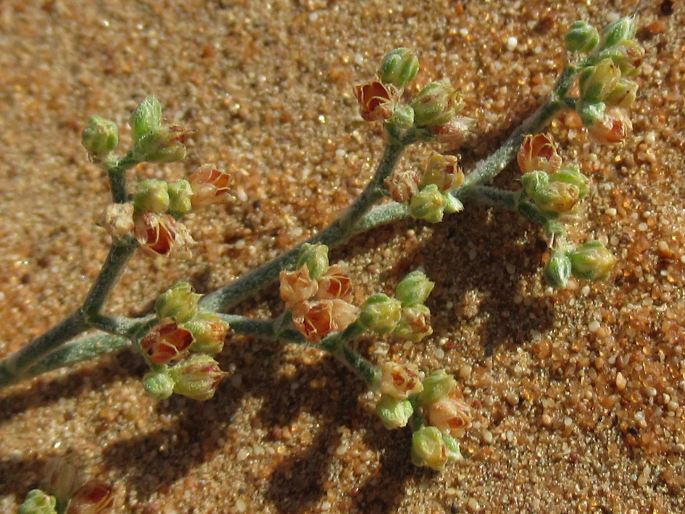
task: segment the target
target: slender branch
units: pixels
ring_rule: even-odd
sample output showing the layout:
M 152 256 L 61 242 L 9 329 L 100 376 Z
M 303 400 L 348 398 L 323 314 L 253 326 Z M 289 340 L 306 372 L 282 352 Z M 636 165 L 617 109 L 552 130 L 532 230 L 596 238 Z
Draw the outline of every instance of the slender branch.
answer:
M 105 166 L 109 179 L 112 198 L 115 203 L 122 203 L 126 202 L 128 198 L 126 188 L 126 171 L 136 165 L 139 161 L 133 158 L 132 153 L 130 152 L 122 158 L 112 163 L 106 164 Z
M 489 186 L 474 186 L 469 190 L 465 199 L 471 201 L 485 205 L 501 208 L 510 211 L 517 211 L 519 193 Z

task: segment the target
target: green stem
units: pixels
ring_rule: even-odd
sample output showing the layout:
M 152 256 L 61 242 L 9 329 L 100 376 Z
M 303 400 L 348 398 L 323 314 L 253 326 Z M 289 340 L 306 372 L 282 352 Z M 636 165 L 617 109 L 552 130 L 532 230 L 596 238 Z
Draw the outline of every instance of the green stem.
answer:
M 125 203 L 128 199 L 126 188 L 126 171 L 136 165 L 139 161 L 133 158 L 132 153 L 130 152 L 122 158 L 112 163 L 106 164 L 105 167 L 108 175 L 113 202 L 118 203 Z
M 345 365 L 351 370 L 370 387 L 376 387 L 380 378 L 380 372 L 377 367 L 348 346 L 348 342 L 360 335 L 364 330 L 360 324 L 355 322 L 342 332 L 333 334 L 322 341 L 317 346 L 323 350 L 328 352 Z
M 517 211 L 519 192 L 505 190 L 489 186 L 473 186 L 468 192 L 468 196 L 464 199 L 485 205 L 501 208 L 510 211 Z
M 330 246 L 334 246 L 344 241 L 354 234 L 357 223 L 383 195 L 381 187 L 385 179 L 390 175 L 408 142 L 390 139 L 385 148 L 383 156 L 377 167 L 373 177 L 359 197 L 352 203 L 348 209 L 327 228 L 306 242 L 311 243 L 322 243 Z M 244 275 L 230 284 L 207 295 L 201 300 L 201 306 L 206 309 L 216 311 L 226 311 L 241 301 L 257 292 L 277 278 L 281 270 L 285 269 L 295 262 L 303 243 L 294 248 Z

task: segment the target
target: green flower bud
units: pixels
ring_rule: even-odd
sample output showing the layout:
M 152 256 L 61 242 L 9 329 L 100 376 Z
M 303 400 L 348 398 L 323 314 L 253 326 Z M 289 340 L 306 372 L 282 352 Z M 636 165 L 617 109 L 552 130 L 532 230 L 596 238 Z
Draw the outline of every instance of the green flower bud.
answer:
M 531 198 L 537 207 L 545 213 L 554 214 L 560 214 L 569 212 L 575 207 L 581 195 L 577 186 L 564 182 L 550 182 L 547 186 L 539 189 L 532 193 Z
M 402 309 L 400 320 L 392 334 L 398 337 L 414 342 L 418 342 L 433 333 L 430 323 L 430 309 L 424 305 L 419 304 L 406 307 Z
M 183 323 L 190 320 L 195 317 L 198 311 L 198 302 L 202 295 L 194 293 L 190 284 L 186 282 L 179 282 L 158 297 L 155 304 L 155 308 L 158 319 L 172 318 L 178 323 Z
M 643 47 L 634 40 L 626 40 L 611 48 L 601 51 L 599 57 L 610 59 L 617 66 L 624 77 L 631 77 L 637 75 L 637 70 L 644 57 L 645 51 Z
M 134 157 L 139 161 L 163 163 L 175 162 L 183 160 L 186 155 L 186 148 L 184 144 L 190 133 L 179 127 L 165 127 L 149 133 L 136 142 L 134 148 Z
M 638 86 L 635 82 L 621 77 L 617 82 L 612 90 L 608 94 L 605 99 L 605 100 L 608 105 L 624 108 L 630 108 L 636 100 Z
M 310 278 L 315 280 L 322 276 L 329 268 L 328 247 L 323 244 L 314 244 L 304 243 L 301 250 L 298 258 L 293 269 L 299 269 L 304 265 L 306 265 L 308 269 Z
M 193 354 L 189 358 L 170 368 L 169 373 L 174 382 L 174 393 L 191 398 L 195 400 L 204 401 L 212 398 L 220 382 L 224 378 L 225 374 L 220 368 L 217 362 L 211 357 L 205 354 Z
M 82 132 L 82 144 L 92 158 L 98 161 L 103 160 L 118 146 L 118 129 L 116 124 L 99 116 L 91 116 L 88 121 L 87 125 Z
M 133 140 L 136 144 L 151 133 L 156 132 L 162 127 L 162 107 L 158 100 L 153 96 L 148 96 L 143 100 L 133 112 L 130 120 L 130 124 L 132 128 L 132 134 Z
M 586 197 L 589 191 L 589 178 L 581 173 L 579 169 L 576 165 L 566 165 L 557 172 L 550 175 L 548 180 L 551 182 L 562 182 L 570 184 L 576 187 L 579 192 L 579 198 L 582 199 Z
M 549 175 L 543 171 L 532 171 L 522 175 L 521 180 L 523 190 L 530 198 L 534 192 L 547 186 L 549 182 Z
M 456 381 L 453 376 L 447 374 L 444 368 L 433 372 L 424 378 L 423 383 L 423 391 L 418 395 L 418 399 L 421 405 L 428 405 L 437 401 L 442 398 L 447 396 L 456 386 Z
M 169 207 L 170 201 L 168 184 L 165 181 L 156 179 L 148 179 L 139 183 L 133 198 L 133 203 L 136 210 L 140 212 L 149 212 L 162 213 L 167 211 Z
M 400 138 L 404 132 L 412 128 L 414 123 L 414 111 L 411 106 L 404 104 L 400 104 L 395 107 L 390 118 L 386 121 L 385 126 L 389 133 L 396 138 Z
M 411 460 L 414 465 L 421 467 L 425 466 L 437 471 L 441 471 L 449 460 L 448 451 L 442 433 L 436 427 L 428 426 L 424 426 L 413 433 L 412 437 L 411 456 Z
M 399 88 L 403 88 L 416 77 L 419 69 L 419 62 L 417 56 L 410 50 L 406 48 L 397 48 L 385 54 L 378 72 L 380 80 L 385 84 L 391 84 Z
M 166 369 L 163 370 L 151 371 L 145 374 L 143 378 L 143 386 L 147 394 L 158 400 L 164 400 L 170 397 L 174 390 L 174 381 L 171 377 Z
M 607 58 L 600 61 L 597 65 L 587 67 L 581 72 L 579 80 L 580 96 L 583 102 L 592 103 L 603 101 L 610 92 L 614 89 L 621 74 L 619 67 L 615 65 L 612 59 Z
M 448 191 L 461 185 L 464 180 L 464 175 L 459 166 L 458 157 L 450 155 L 444 155 L 437 153 L 433 153 L 429 158 L 424 168 L 421 178 L 420 186 L 424 187 L 431 184 L 436 184 L 441 191 Z
M 458 441 L 450 435 L 443 432 L 442 435 L 445 446 L 447 450 L 448 462 L 457 462 L 463 460 L 463 457 L 460 450 L 460 446 Z
M 422 189 L 410 199 L 409 211 L 412 217 L 426 221 L 430 223 L 437 223 L 442 221 L 446 205 L 446 198 L 441 192 L 435 184 L 430 184 Z
M 596 28 L 584 21 L 575 21 L 569 28 L 565 36 L 565 41 L 567 50 L 570 51 L 587 53 L 593 50 L 599 42 L 599 34 Z
M 56 514 L 56 500 L 54 497 L 50 496 L 38 489 L 30 490 L 26 498 L 19 508 L 16 514 Z
M 613 46 L 623 41 L 633 39 L 636 33 L 638 20 L 636 16 L 627 16 L 616 21 L 610 24 L 603 30 L 602 39 L 602 47 L 605 48 Z
M 590 127 L 603 121 L 605 117 L 606 110 L 606 106 L 604 102 L 591 103 L 581 102 L 577 103 L 576 110 L 580 116 L 585 127 Z
M 184 179 L 180 179 L 174 183 L 168 184 L 169 204 L 169 211 L 176 216 L 180 216 L 186 214 L 192 210 L 191 197 L 193 193 L 190 183 Z
M 543 272 L 546 281 L 552 288 L 565 288 L 571 275 L 571 261 L 564 251 L 555 251 L 546 265 Z
M 579 278 L 590 280 L 600 280 L 606 278 L 616 263 L 616 259 L 610 251 L 599 241 L 590 241 L 577 247 L 568 254 L 571 262 L 573 275 Z
M 416 127 L 433 127 L 447 124 L 457 113 L 462 108 L 462 102 L 458 94 L 454 89 L 448 79 L 444 79 L 429 84 L 422 89 L 413 100 L 411 105 L 414 110 L 415 120 Z
M 386 334 L 392 332 L 395 328 L 400 320 L 402 307 L 399 301 L 384 294 L 380 293 L 368 297 L 362 307 L 358 320 L 363 327 L 378 334 Z
M 400 428 L 406 426 L 413 413 L 413 408 L 409 400 L 396 399 L 390 396 L 382 395 L 376 406 L 376 412 L 381 421 L 386 429 L 391 430 Z
M 225 339 L 229 329 L 229 324 L 213 313 L 209 312 L 200 312 L 197 316 L 184 324 L 184 328 L 188 329 L 194 337 L 194 341 L 189 348 L 190 352 L 203 353 L 214 355 L 222 351 Z
M 434 282 L 430 281 L 425 274 L 418 269 L 407 274 L 397 285 L 395 291 L 395 296 L 402 304 L 402 306 L 410 306 L 424 303 L 430 294 L 434 287 Z

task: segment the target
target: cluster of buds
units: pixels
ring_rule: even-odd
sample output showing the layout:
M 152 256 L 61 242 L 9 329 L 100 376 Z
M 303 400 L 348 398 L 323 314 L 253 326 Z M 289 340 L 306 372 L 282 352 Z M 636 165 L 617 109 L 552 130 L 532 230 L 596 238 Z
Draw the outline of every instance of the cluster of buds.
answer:
M 571 276 L 586 280 L 602 280 L 607 278 L 616 263 L 616 257 L 599 241 L 590 241 L 574 247 L 566 245 L 554 250 L 544 269 L 544 276 L 549 285 L 556 288 L 562 288 L 566 286 Z
M 59 458 L 50 463 L 46 472 L 47 476 L 45 489 L 48 493 L 38 489 L 30 491 L 19 509 L 17 514 L 55 514 L 59 513 L 72 514 L 103 514 L 111 511 L 114 505 L 113 491 L 110 485 L 98 479 L 91 479 L 84 482 L 73 462 L 67 458 Z
M 435 138 L 448 144 L 454 144 L 460 142 L 469 128 L 468 119 L 457 116 L 463 104 L 459 95 L 447 79 L 436 81 L 428 84 L 407 104 L 401 102 L 402 92 L 407 85 L 414 80 L 419 70 L 418 57 L 408 48 L 398 48 L 387 53 L 384 57 L 374 80 L 355 86 L 354 92 L 358 102 L 361 116 L 365 121 L 384 121 L 388 132 L 391 136 L 399 138 L 410 129 L 418 129 L 428 138 Z
M 108 162 L 112 157 L 112 153 L 118 145 L 119 140 L 118 127 L 114 122 L 96 115 L 90 117 L 82 133 L 82 144 L 87 151 L 91 159 L 95 162 Z
M 410 213 L 414 218 L 433 223 L 442 221 L 444 214 L 457 212 L 463 210 L 463 204 L 450 193 L 464 182 L 464 175 L 459 166 L 458 157 L 451 155 L 444 155 L 436 152 L 431 155 L 426 162 L 421 173 L 415 172 L 400 172 L 394 174 L 386 180 L 385 184 L 389 194 L 395 201 L 408 204 Z
M 353 296 L 351 280 L 338 265 L 329 265 L 327 246 L 322 244 L 304 244 L 293 271 L 281 271 L 280 276 L 280 296 L 291 315 L 293 324 L 298 331 L 310 342 L 317 343 L 329 334 L 344 330 L 357 319 L 359 308 L 352 303 Z
M 579 83 L 580 97 L 575 108 L 592 136 L 601 143 L 617 143 L 623 141 L 633 128 L 627 111 L 635 102 L 638 85 L 629 79 L 637 74 L 637 69 L 644 55 L 644 50 L 634 39 L 638 21 L 635 16 L 622 18 L 607 26 L 600 37 L 598 31 L 586 22 L 575 22 L 570 28 L 566 36 L 567 49 L 576 52 L 591 53 L 580 73 Z
M 206 400 L 211 398 L 225 374 L 220 368 L 213 356 L 222 351 L 225 339 L 229 329 L 229 324 L 214 313 L 199 309 L 198 303 L 201 295 L 194 293 L 189 283 L 180 282 L 157 298 L 155 306 L 158 323 L 140 340 L 140 347 L 153 369 L 143 379 L 144 388 L 152 396 L 158 399 L 166 399 L 174 393 L 198 400 Z
M 422 380 L 416 367 L 386 361 L 381 367 L 381 375 L 379 387 L 381 396 L 376 406 L 376 412 L 386 429 L 396 429 L 406 426 L 414 416 L 411 456 L 412 462 L 418 466 L 424 466 L 437 470 L 443 469 L 446 463 L 462 459 L 457 439 L 462 437 L 471 424 L 471 415 L 470 408 L 459 396 L 455 379 L 443 370 L 434 371 Z
M 433 333 L 430 323 L 430 309 L 424 304 L 435 284 L 429 280 L 423 272 L 417 270 L 408 274 L 397 286 L 395 292 L 395 298 L 381 293 L 369 296 L 363 305 L 359 317 L 359 325 L 365 329 L 380 335 L 391 334 L 399 338 L 414 342 L 418 342 Z

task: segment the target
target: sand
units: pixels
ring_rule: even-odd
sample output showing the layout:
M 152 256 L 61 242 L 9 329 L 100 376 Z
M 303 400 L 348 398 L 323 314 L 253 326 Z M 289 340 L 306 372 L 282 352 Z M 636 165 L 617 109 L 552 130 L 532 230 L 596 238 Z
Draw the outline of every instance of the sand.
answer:
M 41 484 L 47 460 L 68 453 L 78 458 L 84 473 L 113 483 L 119 513 L 338 512 L 390 513 L 493 512 L 683 512 L 685 508 L 685 327 L 685 204 L 684 151 L 685 9 L 679 2 L 646 1 L 638 38 L 647 50 L 633 115 L 634 133 L 622 146 L 602 147 L 591 141 L 571 115 L 561 115 L 550 128 L 566 161 L 577 161 L 595 185 L 572 237 L 602 239 L 621 259 L 609 283 L 574 283 L 568 291 L 552 292 L 541 281 L 540 265 L 546 246 L 539 230 L 515 215 L 474 206 L 436 226 L 406 221 L 358 237 L 332 256 L 347 263 L 360 295 L 391 289 L 405 272 L 421 265 L 437 285 L 430 300 L 435 334 L 416 346 L 363 337 L 357 346 L 376 363 L 390 357 L 414 362 L 427 370 L 445 367 L 456 375 L 477 416 L 462 446 L 467 460 L 438 475 L 409 464 L 410 431 L 385 432 L 373 412 L 373 399 L 346 369 L 317 350 L 236 337 L 229 341 L 219 361 L 230 374 L 213 400 L 202 404 L 178 397 L 159 404 L 144 395 L 140 382 L 145 366 L 131 351 L 49 374 L 0 392 L 0 512 L 11 512 L 29 489 Z M 359 119 L 351 86 L 372 76 L 383 53 L 396 46 L 412 46 L 420 54 L 422 70 L 416 87 L 446 76 L 464 93 L 465 114 L 478 120 L 475 135 L 460 151 L 466 171 L 493 149 L 546 95 L 563 65 L 562 37 L 566 26 L 579 17 L 601 25 L 632 9 L 633 2 L 411 2 L 254 1 L 104 2 L 6 0 L 0 3 L 0 233 L 3 242 L 0 257 L 0 356 L 10 353 L 78 307 L 107 252 L 108 236 L 98 224 L 108 200 L 107 181 L 81 148 L 79 135 L 88 116 L 97 112 L 122 126 L 122 148 L 128 144 L 127 115 L 147 93 L 160 97 L 170 121 L 195 130 L 185 164 L 140 166 L 128 176 L 176 179 L 208 161 L 237 171 L 236 201 L 190 215 L 188 225 L 198 243 L 193 259 L 152 260 L 136 254 L 108 304 L 109 311 L 133 316 L 146 312 L 156 295 L 179 279 L 189 279 L 202 292 L 210 291 L 321 229 L 363 189 L 383 146 L 379 129 Z M 258 317 L 279 314 L 274 287 L 235 312 Z M 518 172 L 512 165 L 496 183 L 515 188 Z M 408 153 L 401 166 L 417 166 L 427 147 Z

